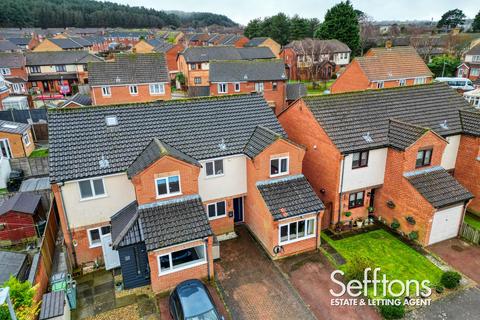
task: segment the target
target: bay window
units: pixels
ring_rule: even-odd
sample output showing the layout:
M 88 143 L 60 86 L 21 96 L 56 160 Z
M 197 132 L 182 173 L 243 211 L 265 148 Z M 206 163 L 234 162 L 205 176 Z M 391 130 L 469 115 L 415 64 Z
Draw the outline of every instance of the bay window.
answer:
M 160 275 L 167 273 L 173 272 L 184 269 L 193 267 L 206 262 L 206 249 L 204 244 L 193 247 L 176 251 L 170 252 L 166 254 L 158 256 L 158 260 L 159 272 Z

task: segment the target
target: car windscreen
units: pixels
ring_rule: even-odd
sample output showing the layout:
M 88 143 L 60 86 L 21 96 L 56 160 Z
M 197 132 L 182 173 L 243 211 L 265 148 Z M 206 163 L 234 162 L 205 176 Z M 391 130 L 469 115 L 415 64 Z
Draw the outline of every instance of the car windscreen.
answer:
M 214 308 L 213 304 L 204 288 L 200 286 L 194 286 L 190 286 L 179 289 L 178 293 L 185 317 L 188 318 L 193 317 L 197 315 L 206 313 Z
M 187 316 L 186 320 L 219 320 L 219 318 L 217 315 L 216 311 L 213 309 L 210 310 L 200 315 L 199 315 L 188 317 Z

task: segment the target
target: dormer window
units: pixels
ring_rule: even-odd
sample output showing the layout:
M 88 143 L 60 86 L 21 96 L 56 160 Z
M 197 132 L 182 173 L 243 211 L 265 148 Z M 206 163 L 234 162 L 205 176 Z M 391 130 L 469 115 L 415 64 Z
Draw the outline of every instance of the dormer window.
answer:
M 157 192 L 157 198 L 160 198 L 172 196 L 179 195 L 181 194 L 180 183 L 180 176 L 178 175 L 175 175 L 171 176 L 159 178 L 155 180 Z
M 110 97 L 111 95 L 111 91 L 109 86 L 103 86 L 102 89 L 102 96 L 106 97 Z
M 416 161 L 416 168 L 418 168 L 428 166 L 431 164 L 432 150 L 433 149 L 427 149 L 423 150 L 419 150 L 417 154 Z
M 369 166 L 368 165 L 368 160 L 369 152 L 367 151 L 361 151 L 363 152 L 359 152 L 353 153 L 352 158 L 352 169 L 360 168 Z
M 228 90 L 227 83 L 219 83 L 218 86 L 218 93 L 224 93 L 222 94 L 228 93 Z
M 377 81 L 377 88 L 380 89 L 384 88 L 384 82 L 383 81 L 379 81 L 378 83 Z
M 219 160 L 210 161 L 205 163 L 205 167 L 206 175 L 207 177 L 222 176 L 224 173 L 223 159 L 219 159 Z
M 289 170 L 289 158 L 287 157 L 277 157 L 279 158 L 274 158 L 270 160 L 270 175 L 271 177 L 284 175 L 288 174 Z
M 132 95 L 137 95 L 138 93 L 138 86 L 136 85 L 130 85 L 129 88 L 129 93 Z

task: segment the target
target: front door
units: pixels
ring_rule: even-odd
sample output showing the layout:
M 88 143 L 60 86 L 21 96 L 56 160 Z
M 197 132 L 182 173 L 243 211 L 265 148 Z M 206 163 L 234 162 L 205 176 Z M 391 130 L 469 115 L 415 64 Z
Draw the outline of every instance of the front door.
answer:
M 234 198 L 233 201 L 234 217 L 234 221 L 235 223 L 239 222 L 243 222 L 244 218 L 243 216 L 244 212 L 243 207 L 243 197 L 238 197 L 240 198 Z
M 111 234 L 110 233 L 101 236 L 101 241 L 103 254 L 105 265 L 105 269 L 108 270 L 115 268 L 120 267 L 120 262 L 119 255 L 118 251 L 114 250 L 113 251 L 112 244 Z
M 12 157 L 10 146 L 8 139 L 1 139 L 0 142 L 0 148 L 1 156 L 6 158 L 9 159 Z

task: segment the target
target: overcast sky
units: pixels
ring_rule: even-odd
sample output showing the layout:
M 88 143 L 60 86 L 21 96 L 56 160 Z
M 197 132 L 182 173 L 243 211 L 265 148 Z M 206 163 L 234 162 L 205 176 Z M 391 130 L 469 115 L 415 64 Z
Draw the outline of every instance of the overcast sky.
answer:
M 126 4 L 133 6 L 143 6 L 160 10 L 174 10 L 217 13 L 226 15 L 234 21 L 245 25 L 250 19 L 274 15 L 279 12 L 283 12 L 290 16 L 297 14 L 303 17 L 311 18 L 315 17 L 322 20 L 328 8 L 341 1 L 339 0 L 172 0 L 167 1 L 141 0 L 109 0 L 114 2 Z M 377 20 L 422 20 L 439 19 L 443 13 L 451 9 L 460 8 L 468 18 L 473 18 L 480 9 L 480 0 L 459 0 L 455 1 L 447 0 L 352 0 L 354 7 L 363 11 Z

